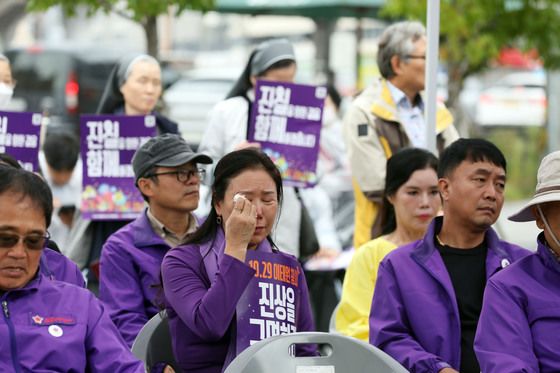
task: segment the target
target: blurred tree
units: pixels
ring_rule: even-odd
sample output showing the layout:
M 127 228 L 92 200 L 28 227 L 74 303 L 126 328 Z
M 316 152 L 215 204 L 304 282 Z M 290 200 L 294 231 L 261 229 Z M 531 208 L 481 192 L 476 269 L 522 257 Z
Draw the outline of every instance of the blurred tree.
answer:
M 140 23 L 144 29 L 146 37 L 148 53 L 153 56 L 158 57 L 159 46 L 158 43 L 157 15 L 167 14 L 170 12 L 177 16 L 187 9 L 207 11 L 214 7 L 214 0 L 28 0 L 27 7 L 28 11 L 44 11 L 53 6 L 60 5 L 66 15 L 71 16 L 75 15 L 78 6 L 84 6 L 90 15 L 99 10 L 105 11 L 106 13 L 113 12 L 121 16 L 134 21 Z
M 458 97 L 466 77 L 488 66 L 498 55 L 502 47 L 513 46 L 525 51 L 536 47 L 546 68 L 560 68 L 560 0 L 440 0 L 440 58 L 446 63 L 449 79 L 449 96 L 448 103 L 451 108 L 458 109 Z M 382 17 L 401 19 L 419 19 L 426 22 L 427 0 L 418 1 L 402 0 L 388 0 L 380 13 Z

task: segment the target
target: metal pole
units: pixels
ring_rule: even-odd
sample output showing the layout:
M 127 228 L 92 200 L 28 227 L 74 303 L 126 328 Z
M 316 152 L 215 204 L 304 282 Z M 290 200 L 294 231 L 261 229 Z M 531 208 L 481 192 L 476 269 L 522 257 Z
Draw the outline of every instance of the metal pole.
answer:
M 356 33 L 356 75 L 355 73 L 356 79 L 356 87 L 360 90 L 364 88 L 364 85 L 362 84 L 363 78 L 362 80 L 361 70 L 362 60 L 361 47 L 363 39 L 363 29 L 362 18 L 358 17 L 357 22 L 355 33 Z
M 547 124 L 548 146 L 548 152 L 552 152 L 560 149 L 559 143 L 560 133 L 560 111 L 556 103 L 559 102 L 560 86 L 560 71 L 556 70 L 549 70 L 547 75 L 548 79 L 547 86 L 548 95 L 547 112 L 548 116 Z
M 426 129 L 427 149 L 435 154 L 437 153 L 436 144 L 436 114 L 438 57 L 439 43 L 439 27 L 440 5 L 440 0 L 427 0 L 427 57 L 425 79 L 426 96 L 425 117 Z

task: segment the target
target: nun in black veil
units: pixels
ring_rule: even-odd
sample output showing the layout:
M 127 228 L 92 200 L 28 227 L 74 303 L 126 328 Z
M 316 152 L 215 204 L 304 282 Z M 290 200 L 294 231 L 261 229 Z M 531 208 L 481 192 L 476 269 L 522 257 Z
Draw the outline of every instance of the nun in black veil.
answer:
M 97 110 L 97 114 L 147 115 L 150 114 L 156 117 L 157 126 L 159 134 L 168 133 L 178 133 L 178 128 L 177 124 L 154 110 L 162 92 L 162 75 L 159 63 L 154 57 L 145 54 L 129 55 L 122 59 L 113 69 L 106 84 L 104 91 Z
M 169 133 L 178 133 L 178 125 L 155 110 L 156 105 L 162 93 L 161 68 L 159 63 L 154 57 L 144 54 L 137 54 L 127 56 L 119 61 L 112 70 L 104 89 L 96 114 L 137 115 L 154 115 L 156 119 L 158 134 Z M 109 236 L 131 221 L 129 220 L 95 221 L 86 221 L 79 217 L 70 234 L 70 238 L 67 242 L 69 256 L 80 264 L 92 269 L 95 274 L 98 270 L 98 262 L 102 247 Z M 90 281 L 97 282 L 97 276 L 87 275 Z

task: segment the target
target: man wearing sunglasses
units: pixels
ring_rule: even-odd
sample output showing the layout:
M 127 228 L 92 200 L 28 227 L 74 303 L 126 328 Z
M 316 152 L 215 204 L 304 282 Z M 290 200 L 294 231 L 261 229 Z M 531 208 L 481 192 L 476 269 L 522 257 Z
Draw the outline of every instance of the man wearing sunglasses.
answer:
M 53 209 L 52 194 L 47 184 L 38 176 L 27 171 L 10 167 L 0 167 L 0 277 L 0 347 L 0 372 L 36 372 L 40 371 L 79 372 L 93 371 L 98 372 L 144 372 L 143 364 L 134 357 L 124 342 L 99 301 L 88 290 L 63 282 L 49 280 L 39 268 L 42 254 L 45 249 L 49 236 L 47 232 Z
M 40 260 L 40 271 L 47 277 L 52 280 L 62 281 L 82 287 L 86 287 L 85 281 L 83 276 L 77 265 L 71 260 L 62 254 L 56 243 L 50 237 L 47 241 L 46 248 L 42 252 Z M 0 167 L 6 167 L 18 169 L 23 169 L 16 159 L 5 153 L 0 153 Z M 5 237 L 0 237 L 0 241 L 3 240 L 9 241 L 10 237 L 3 236 Z M 12 241 L 17 238 L 11 237 Z
M 151 139 L 138 149 L 132 160 L 137 187 L 149 206 L 141 216 L 109 237 L 102 250 L 100 262 L 100 280 L 99 297 L 106 306 L 113 321 L 130 347 L 143 325 L 158 312 L 161 299 L 155 299 L 160 290 L 160 266 L 166 252 L 171 248 L 181 245 L 197 228 L 197 220 L 192 212 L 197 208 L 199 201 L 199 186 L 204 171 L 198 168 L 198 163 L 211 164 L 213 159 L 203 154 L 195 153 L 181 136 L 173 134 L 164 134 Z

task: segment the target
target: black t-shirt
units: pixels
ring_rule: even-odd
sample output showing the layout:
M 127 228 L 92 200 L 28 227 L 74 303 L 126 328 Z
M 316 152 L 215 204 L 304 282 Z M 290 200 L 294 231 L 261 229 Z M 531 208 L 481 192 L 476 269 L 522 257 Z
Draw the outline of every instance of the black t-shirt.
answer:
M 487 246 L 485 241 L 478 246 L 470 249 L 458 249 L 445 245 L 441 245 L 436 238 L 435 243 L 450 276 L 455 293 L 459 312 L 461 328 L 461 360 L 460 373 L 480 373 L 480 368 L 473 347 L 475 334 L 481 310 L 484 290 L 486 283 L 486 268 Z

